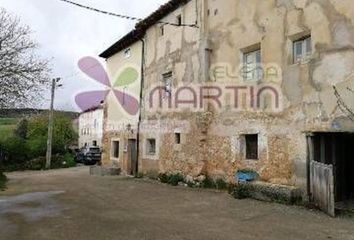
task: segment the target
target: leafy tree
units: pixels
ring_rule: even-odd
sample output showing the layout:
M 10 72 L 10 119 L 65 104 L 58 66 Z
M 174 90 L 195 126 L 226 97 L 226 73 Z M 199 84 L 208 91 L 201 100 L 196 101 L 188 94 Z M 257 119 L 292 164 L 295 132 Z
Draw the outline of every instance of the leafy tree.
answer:
M 41 95 L 44 85 L 48 83 L 48 75 L 49 71 L 47 61 L 41 60 L 39 58 L 34 52 L 38 46 L 31 38 L 31 32 L 28 26 L 21 25 L 19 19 L 12 16 L 4 9 L 0 8 L 0 91 L 0 108 L 7 108 L 17 106 L 27 106 L 35 100 L 38 103 L 39 98 Z
M 73 127 L 71 119 L 63 114 L 59 113 L 55 113 L 54 120 L 53 143 L 52 145 L 53 149 L 53 154 L 66 154 L 68 147 L 76 141 L 78 137 Z M 41 115 L 37 117 L 30 120 L 28 125 L 27 138 L 27 147 L 30 151 L 32 157 L 44 156 L 46 151 L 47 143 L 48 121 L 48 115 Z

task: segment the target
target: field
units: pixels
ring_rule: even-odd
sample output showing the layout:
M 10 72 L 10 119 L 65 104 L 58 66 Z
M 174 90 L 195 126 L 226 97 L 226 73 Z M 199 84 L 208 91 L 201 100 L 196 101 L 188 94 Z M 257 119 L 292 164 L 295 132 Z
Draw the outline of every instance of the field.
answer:
M 16 127 L 17 121 L 17 119 L 15 118 L 0 118 L 0 141 L 6 138 L 11 135 L 11 134 Z

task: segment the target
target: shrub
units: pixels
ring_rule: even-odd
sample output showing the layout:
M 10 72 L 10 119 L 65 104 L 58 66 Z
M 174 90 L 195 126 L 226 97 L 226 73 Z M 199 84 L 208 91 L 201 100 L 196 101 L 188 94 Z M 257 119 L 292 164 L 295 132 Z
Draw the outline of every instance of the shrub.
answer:
M 169 181 L 169 175 L 165 173 L 160 173 L 158 179 L 163 183 L 168 183 Z
M 231 194 L 232 194 L 233 197 L 237 199 L 242 199 L 249 198 L 250 196 L 250 187 L 246 184 L 237 184 L 239 185 L 235 185 L 235 186 Z
M 75 167 L 76 165 L 75 158 L 74 160 L 74 155 L 70 153 L 66 153 L 63 157 L 63 167 L 69 168 L 71 167 Z
M 219 180 L 218 178 L 215 182 L 216 186 L 217 189 L 224 190 L 228 188 L 228 185 L 224 179 L 219 178 Z
M 216 184 L 214 180 L 208 176 L 206 176 L 206 177 L 201 183 L 201 187 L 204 188 L 216 188 L 217 185 Z
M 40 158 L 36 158 L 25 163 L 24 168 L 24 169 L 29 170 L 41 170 L 45 168 L 45 166 L 46 158 L 44 157 L 38 157 Z
M 27 150 L 25 140 L 15 136 L 11 136 L 6 139 L 6 141 L 3 141 L 2 146 L 3 151 L 6 157 L 6 161 L 4 161 L 4 165 L 11 164 L 21 163 L 25 161 L 27 158 Z
M 187 184 L 187 186 L 191 188 L 195 188 L 196 186 L 195 182 L 188 181 Z
M 72 154 L 68 153 L 67 152 L 64 156 L 58 155 L 56 155 L 52 156 L 51 163 L 51 169 L 56 169 L 74 167 L 76 166 L 76 163 Z M 28 170 L 41 170 L 45 169 L 46 162 L 46 158 L 44 157 L 39 157 L 29 161 L 25 164 L 23 169 Z
M 0 191 L 2 191 L 6 188 L 5 187 L 7 181 L 7 177 L 5 176 L 1 170 L 0 171 Z
M 179 182 L 183 182 L 184 181 L 184 177 L 179 173 L 175 173 L 177 174 L 171 174 L 169 177 L 168 183 L 173 186 L 177 186 Z

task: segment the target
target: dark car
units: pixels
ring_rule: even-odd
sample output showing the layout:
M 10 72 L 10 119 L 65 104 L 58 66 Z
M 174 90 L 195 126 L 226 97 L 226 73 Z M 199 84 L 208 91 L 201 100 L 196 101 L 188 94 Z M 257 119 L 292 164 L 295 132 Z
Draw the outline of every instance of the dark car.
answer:
M 101 160 L 101 149 L 98 147 L 84 147 L 77 153 L 75 159 L 77 163 L 82 163 L 86 165 L 94 165 L 100 162 Z

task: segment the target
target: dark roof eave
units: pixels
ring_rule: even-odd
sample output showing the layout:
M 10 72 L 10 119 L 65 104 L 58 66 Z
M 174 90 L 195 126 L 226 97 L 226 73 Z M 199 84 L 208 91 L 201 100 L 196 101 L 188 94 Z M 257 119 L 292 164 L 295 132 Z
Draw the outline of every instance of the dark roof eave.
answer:
M 143 20 L 136 24 L 135 29 L 131 31 L 110 47 L 99 55 L 101 57 L 106 59 L 112 56 L 122 50 L 126 48 L 143 38 L 146 30 L 155 24 L 167 15 L 172 12 L 179 8 L 181 5 L 185 5 L 187 3 L 192 0 L 171 0 L 163 5 L 157 10 L 151 14 Z
M 114 44 L 106 50 L 99 55 L 99 57 L 106 58 L 106 59 L 112 56 L 118 52 L 128 47 L 134 43 L 138 41 L 143 38 L 144 34 L 145 33 L 137 30 L 133 30 L 127 34 Z

